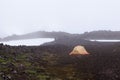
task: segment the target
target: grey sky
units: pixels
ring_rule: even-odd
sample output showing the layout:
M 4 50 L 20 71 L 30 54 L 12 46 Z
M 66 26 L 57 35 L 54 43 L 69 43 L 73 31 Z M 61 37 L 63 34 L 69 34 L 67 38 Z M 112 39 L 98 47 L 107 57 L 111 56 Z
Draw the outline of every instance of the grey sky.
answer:
M 72 33 L 82 33 L 86 31 L 99 30 L 120 30 L 120 0 L 0 0 L 0 36 L 2 37 L 13 34 L 20 34 L 27 33 L 35 31 L 43 30 L 48 31 L 64 31 Z

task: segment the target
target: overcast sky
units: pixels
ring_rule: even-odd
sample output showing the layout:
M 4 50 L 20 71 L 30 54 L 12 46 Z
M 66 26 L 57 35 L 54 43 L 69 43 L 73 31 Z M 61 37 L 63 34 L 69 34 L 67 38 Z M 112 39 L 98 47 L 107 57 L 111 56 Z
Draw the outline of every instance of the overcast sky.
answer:
M 120 30 L 120 0 L 0 0 L 0 37 L 2 37 L 13 34 L 22 34 L 37 31 L 41 30 L 50 31 L 64 31 L 72 33 L 82 33 L 86 31 L 101 30 Z

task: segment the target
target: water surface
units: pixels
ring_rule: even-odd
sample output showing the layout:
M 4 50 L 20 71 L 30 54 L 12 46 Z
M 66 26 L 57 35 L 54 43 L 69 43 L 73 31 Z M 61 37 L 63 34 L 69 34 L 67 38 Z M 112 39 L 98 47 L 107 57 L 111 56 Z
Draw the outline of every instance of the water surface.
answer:
M 1 43 L 13 46 L 25 45 L 28 46 L 38 46 L 43 44 L 47 42 L 51 42 L 54 41 L 54 38 L 39 38 L 35 39 L 29 39 L 19 40 L 15 40 L 11 41 L 1 42 Z
M 120 42 L 120 40 L 100 40 L 94 39 L 90 39 L 90 41 L 94 41 L 101 42 Z

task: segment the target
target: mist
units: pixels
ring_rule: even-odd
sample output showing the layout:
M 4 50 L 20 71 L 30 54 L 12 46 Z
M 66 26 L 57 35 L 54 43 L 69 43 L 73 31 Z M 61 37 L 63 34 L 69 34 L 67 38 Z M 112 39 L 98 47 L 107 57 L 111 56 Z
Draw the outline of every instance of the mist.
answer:
M 0 0 L 0 80 L 120 80 L 120 0 Z
M 119 26 L 120 26 L 119 20 L 120 22 L 120 8 L 119 10 L 120 5 L 120 1 L 118 0 L 76 0 L 0 0 L 0 36 L 1 38 L 9 35 L 16 34 L 23 34 L 31 32 L 40 31 L 62 31 L 72 33 L 82 33 L 87 31 L 100 30 L 111 30 L 118 31 L 120 30 Z

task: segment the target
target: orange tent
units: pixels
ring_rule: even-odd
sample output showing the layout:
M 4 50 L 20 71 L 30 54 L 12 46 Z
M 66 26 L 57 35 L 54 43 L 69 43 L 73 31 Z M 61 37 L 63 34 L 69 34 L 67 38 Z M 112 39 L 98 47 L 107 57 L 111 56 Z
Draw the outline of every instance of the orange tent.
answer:
M 89 54 L 84 47 L 84 46 L 77 45 L 79 46 L 75 46 L 71 53 L 68 55 L 85 55 Z

